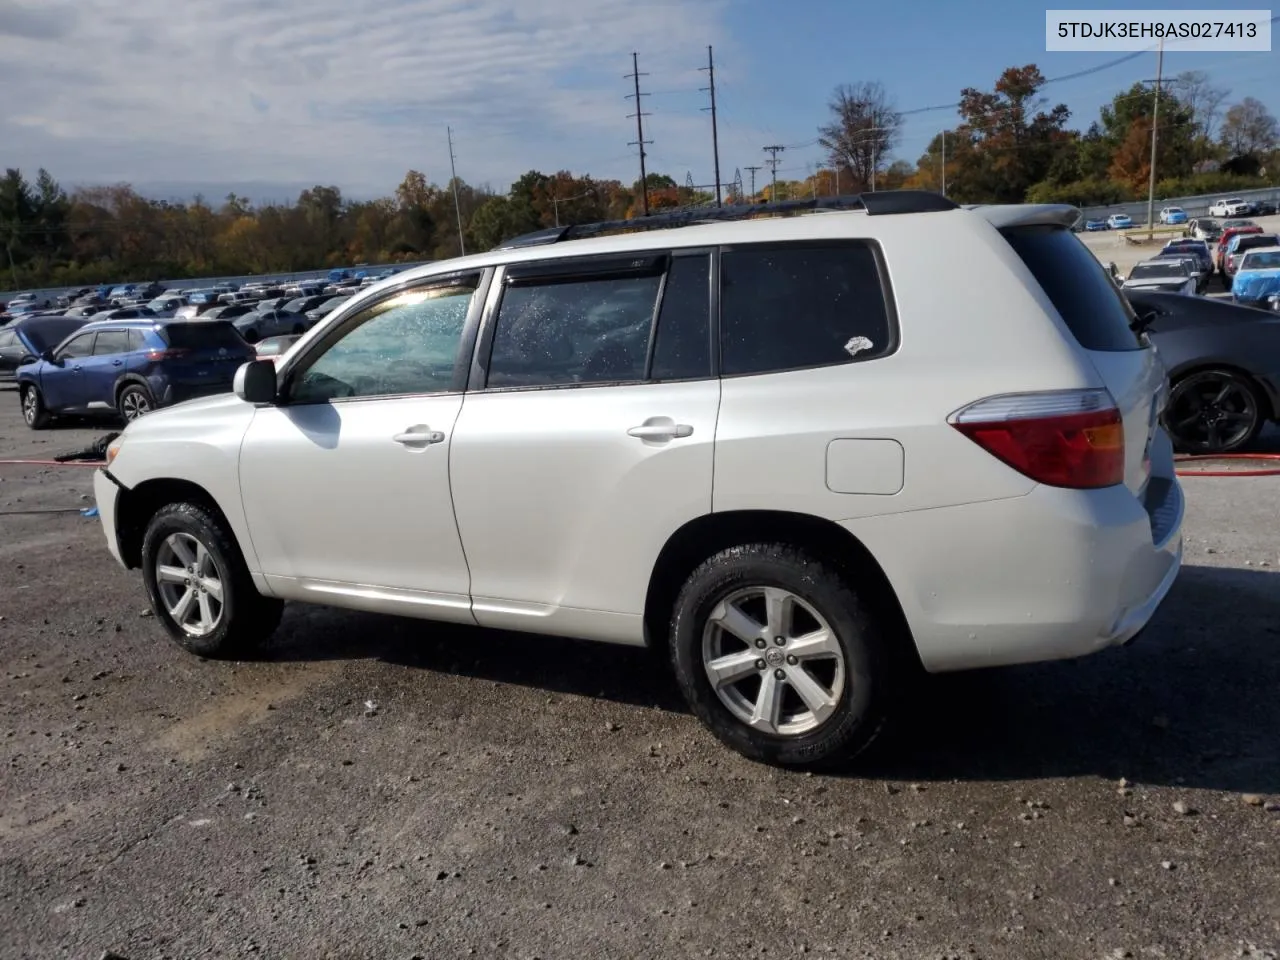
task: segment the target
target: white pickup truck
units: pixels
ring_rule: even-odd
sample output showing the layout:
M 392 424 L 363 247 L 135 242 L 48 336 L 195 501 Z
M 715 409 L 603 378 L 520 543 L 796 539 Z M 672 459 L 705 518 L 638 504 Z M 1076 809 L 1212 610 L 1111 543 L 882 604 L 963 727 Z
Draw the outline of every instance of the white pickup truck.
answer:
M 1218 201 L 1209 207 L 1209 215 L 1217 217 L 1230 217 L 1246 215 L 1251 211 L 1251 205 L 1242 198 L 1226 198 Z

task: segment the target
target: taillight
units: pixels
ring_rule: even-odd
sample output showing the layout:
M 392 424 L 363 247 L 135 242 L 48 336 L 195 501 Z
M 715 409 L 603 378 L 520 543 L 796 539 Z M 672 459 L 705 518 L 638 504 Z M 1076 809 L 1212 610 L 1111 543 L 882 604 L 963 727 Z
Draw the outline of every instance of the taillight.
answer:
M 147 352 L 147 359 L 151 361 L 171 360 L 180 358 L 189 355 L 191 351 L 186 348 L 175 348 L 171 347 L 164 349 L 153 349 Z
M 1103 388 L 991 396 L 963 408 L 951 416 L 948 422 L 994 456 L 1033 480 L 1047 485 L 1079 489 L 1106 487 L 1123 483 L 1125 442 L 1122 418 L 1109 392 Z

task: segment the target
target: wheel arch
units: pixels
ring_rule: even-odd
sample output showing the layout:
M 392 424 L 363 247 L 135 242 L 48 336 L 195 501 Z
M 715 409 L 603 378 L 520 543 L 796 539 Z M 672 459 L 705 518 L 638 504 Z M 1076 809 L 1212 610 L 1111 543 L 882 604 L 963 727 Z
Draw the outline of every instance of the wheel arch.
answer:
M 720 551 L 739 544 L 765 542 L 790 544 L 835 567 L 861 589 L 859 594 L 886 627 L 886 633 L 899 641 L 893 645 L 912 667 L 922 669 L 916 645 L 895 590 L 877 560 L 859 539 L 838 523 L 812 515 L 788 511 L 740 510 L 701 515 L 683 525 L 668 538 L 652 568 L 645 600 L 644 622 L 646 643 L 651 647 L 664 649 L 669 642 L 669 625 L 677 596 L 684 582 L 698 565 Z
M 122 488 L 116 507 L 116 524 L 118 541 L 123 561 L 128 569 L 137 569 L 141 564 L 142 541 L 148 524 L 158 511 L 169 504 L 183 502 L 196 503 L 212 511 L 224 525 L 230 537 L 244 553 L 243 545 L 239 543 L 233 526 L 215 498 L 205 488 L 191 481 L 171 478 L 146 480 L 130 489 Z
M 136 385 L 141 387 L 146 390 L 149 396 L 153 395 L 150 386 L 146 378 L 139 374 L 134 372 L 130 372 L 119 375 L 113 389 L 114 402 L 118 407 L 121 394 L 125 388 L 130 385 Z

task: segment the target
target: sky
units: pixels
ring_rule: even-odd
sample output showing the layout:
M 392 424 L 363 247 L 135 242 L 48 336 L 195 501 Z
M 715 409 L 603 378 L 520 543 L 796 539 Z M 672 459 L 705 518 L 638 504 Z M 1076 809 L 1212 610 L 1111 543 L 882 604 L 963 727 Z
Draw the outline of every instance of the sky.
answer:
M 0 166 L 17 167 L 33 178 L 42 165 L 66 186 L 125 182 L 152 196 L 185 200 L 197 192 L 217 198 L 232 190 L 260 201 L 291 200 L 306 185 L 334 184 L 350 197 L 387 196 L 410 168 L 443 185 L 451 174 L 446 128 L 452 128 L 458 176 L 501 191 L 528 169 L 560 170 L 631 182 L 638 177 L 630 74 L 632 52 L 638 53 L 649 170 L 708 185 L 714 174 L 705 66 L 708 45 L 714 47 L 722 179 L 764 163 L 766 144 L 785 144 L 778 176 L 799 179 L 824 158 L 815 138 L 837 84 L 879 80 L 899 111 L 955 103 L 962 87 L 990 88 L 1004 67 L 1034 63 L 1051 79 L 1117 60 L 1118 54 L 1045 52 L 1045 7 L 1020 0 L 899 0 L 890 4 L 837 0 L 428 0 L 128 0 L 0 0 Z M 1251 94 L 1280 115 L 1280 53 L 1176 53 L 1165 54 L 1164 75 L 1200 68 L 1237 100 Z M 1071 108 L 1073 125 L 1084 129 L 1116 92 L 1156 74 L 1153 54 L 1046 87 L 1044 95 Z M 908 114 L 895 156 L 915 161 L 937 131 L 957 121 L 953 110 Z M 1129 8 L 1224 9 L 1226 4 L 1128 1 Z

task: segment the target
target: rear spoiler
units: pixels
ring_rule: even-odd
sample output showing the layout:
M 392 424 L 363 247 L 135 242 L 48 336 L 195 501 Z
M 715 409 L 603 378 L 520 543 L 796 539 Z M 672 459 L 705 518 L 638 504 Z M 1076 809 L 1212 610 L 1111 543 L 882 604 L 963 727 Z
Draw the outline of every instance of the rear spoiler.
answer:
M 1070 228 L 1081 218 L 1081 212 L 1079 208 L 1066 204 L 1027 204 L 993 205 L 973 204 L 964 207 L 983 217 L 998 229 L 1029 226 L 1058 226 Z

